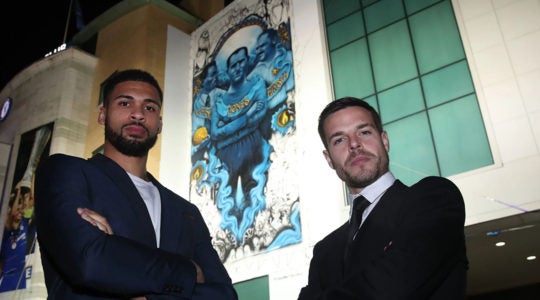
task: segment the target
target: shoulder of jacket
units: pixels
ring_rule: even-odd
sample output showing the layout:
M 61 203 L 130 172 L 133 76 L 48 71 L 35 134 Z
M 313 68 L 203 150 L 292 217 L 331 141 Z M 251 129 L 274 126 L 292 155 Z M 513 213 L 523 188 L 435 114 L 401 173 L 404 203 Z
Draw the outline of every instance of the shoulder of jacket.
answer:
M 417 195 L 431 195 L 431 196 L 436 194 L 441 195 L 454 195 L 462 197 L 461 193 L 458 187 L 454 182 L 449 179 L 444 177 L 434 176 L 429 176 L 424 178 L 417 183 L 411 186 L 411 191 Z
M 412 186 L 413 188 L 415 187 L 419 187 L 429 185 L 446 185 L 451 186 L 455 184 L 452 181 L 447 178 L 438 176 L 427 176 L 422 179 Z
M 330 244 L 334 244 L 339 237 L 344 235 L 343 233 L 348 226 L 348 221 L 347 221 L 339 227 L 335 229 L 320 240 L 315 244 L 317 245 Z
M 74 156 L 61 153 L 56 153 L 49 156 L 44 160 L 46 160 L 50 162 L 58 162 L 67 163 L 65 162 L 74 163 L 78 163 L 85 162 L 86 160 L 82 158 Z

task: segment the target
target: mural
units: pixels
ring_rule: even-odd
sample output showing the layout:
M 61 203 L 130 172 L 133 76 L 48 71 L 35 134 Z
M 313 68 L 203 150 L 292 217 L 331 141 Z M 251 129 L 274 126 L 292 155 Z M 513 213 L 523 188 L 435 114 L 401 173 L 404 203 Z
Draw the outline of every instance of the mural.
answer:
M 7 213 L 0 251 L 0 292 L 3 292 L 26 288 L 31 275 L 32 265 L 32 258 L 34 254 L 36 239 L 36 233 L 33 221 L 34 197 L 33 193 L 34 189 L 33 180 L 36 168 L 41 158 L 48 156 L 53 125 L 52 123 L 26 133 L 22 135 L 17 158 L 14 176 L 14 183 L 9 198 Z
M 192 160 L 190 199 L 200 208 L 210 228 L 214 244 L 223 261 L 231 260 L 301 242 L 295 154 L 296 150 L 293 53 L 291 47 L 289 0 L 236 1 L 193 34 L 193 63 Z

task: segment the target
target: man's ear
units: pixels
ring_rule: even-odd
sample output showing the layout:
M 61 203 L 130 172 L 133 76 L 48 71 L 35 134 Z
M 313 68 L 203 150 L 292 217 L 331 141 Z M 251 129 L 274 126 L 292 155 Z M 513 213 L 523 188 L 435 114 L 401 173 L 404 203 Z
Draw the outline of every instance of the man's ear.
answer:
M 330 167 L 330 168 L 335 169 L 334 165 L 333 164 L 332 160 L 329 154 L 328 150 L 323 150 L 323 154 L 327 162 Z
M 161 133 L 162 132 L 162 128 L 163 124 L 162 118 L 160 115 L 160 121 L 158 129 L 158 133 Z
M 105 109 L 103 105 L 101 104 L 98 109 L 98 122 L 100 125 L 104 125 L 105 123 L 106 118 Z
M 386 131 L 383 131 L 381 134 L 381 138 L 384 146 L 386 150 L 386 152 L 389 152 L 390 148 L 390 144 L 388 136 Z

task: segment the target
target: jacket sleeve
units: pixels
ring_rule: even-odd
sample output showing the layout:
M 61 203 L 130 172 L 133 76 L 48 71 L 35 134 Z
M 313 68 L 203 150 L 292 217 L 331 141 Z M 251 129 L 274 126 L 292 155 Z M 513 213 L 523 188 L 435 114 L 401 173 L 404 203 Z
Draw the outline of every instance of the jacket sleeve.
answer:
M 298 300 L 308 300 L 323 299 L 325 293 L 329 291 L 338 290 L 343 282 L 343 250 L 346 242 L 344 238 L 348 223 L 347 222 L 320 241 L 316 243 L 313 249 L 313 255 L 309 267 L 308 284 L 300 290 Z
M 309 300 L 318 299 L 322 291 L 321 288 L 321 282 L 318 280 L 320 275 L 321 269 L 320 271 L 319 267 L 322 263 L 320 261 L 324 255 L 320 254 L 319 244 L 316 244 L 313 250 L 313 256 L 309 268 L 308 280 L 308 284 L 301 289 L 297 300 Z
M 204 299 L 221 300 L 235 300 L 238 298 L 229 276 L 216 251 L 211 244 L 211 237 L 209 231 L 199 210 L 191 203 L 193 210 L 192 214 L 194 224 L 192 228 L 197 231 L 195 250 L 193 259 L 201 268 L 205 277 L 205 283 L 195 285 L 192 300 Z

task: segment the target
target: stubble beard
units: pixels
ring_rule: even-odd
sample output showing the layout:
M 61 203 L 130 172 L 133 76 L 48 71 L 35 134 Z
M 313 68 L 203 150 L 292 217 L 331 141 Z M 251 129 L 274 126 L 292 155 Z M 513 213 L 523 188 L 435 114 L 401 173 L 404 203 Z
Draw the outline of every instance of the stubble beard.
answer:
M 149 133 L 148 129 L 142 125 L 138 124 L 145 129 L 149 137 L 142 141 L 130 140 L 123 137 L 121 133 L 116 133 L 109 125 L 107 121 L 105 124 L 105 139 L 116 149 L 121 153 L 128 156 L 139 157 L 143 157 L 147 155 L 149 151 L 155 144 L 157 140 L 157 134 L 152 136 Z M 128 126 L 134 124 L 127 124 L 122 127 Z
M 384 157 L 373 155 L 369 155 L 371 159 L 368 165 L 360 166 L 360 170 L 354 170 L 357 172 L 353 173 L 348 171 L 344 168 L 341 169 L 342 179 L 348 187 L 353 188 L 358 188 L 362 189 L 376 181 L 381 176 L 388 171 L 388 158 L 387 154 L 380 154 L 385 156 Z

